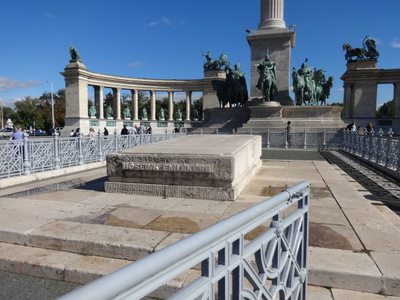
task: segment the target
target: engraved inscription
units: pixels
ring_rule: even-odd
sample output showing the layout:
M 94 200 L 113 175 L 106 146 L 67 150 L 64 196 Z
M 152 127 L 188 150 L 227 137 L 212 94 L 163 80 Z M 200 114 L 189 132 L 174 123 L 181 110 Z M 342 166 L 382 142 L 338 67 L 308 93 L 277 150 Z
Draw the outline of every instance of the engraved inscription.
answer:
M 126 162 L 122 162 L 122 170 L 149 171 L 163 171 L 186 172 L 192 172 L 213 173 L 213 164 L 193 164 L 171 163 L 144 163 Z

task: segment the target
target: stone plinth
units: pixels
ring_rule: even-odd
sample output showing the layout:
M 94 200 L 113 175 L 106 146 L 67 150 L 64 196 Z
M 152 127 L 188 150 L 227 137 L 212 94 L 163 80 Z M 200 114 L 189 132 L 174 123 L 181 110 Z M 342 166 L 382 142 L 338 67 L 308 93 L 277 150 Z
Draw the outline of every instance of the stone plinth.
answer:
M 242 191 L 261 165 L 261 137 L 249 135 L 193 135 L 130 149 L 117 153 L 107 155 L 107 172 L 110 180 L 104 184 L 106 192 L 172 197 L 178 197 L 217 200 L 234 201 Z

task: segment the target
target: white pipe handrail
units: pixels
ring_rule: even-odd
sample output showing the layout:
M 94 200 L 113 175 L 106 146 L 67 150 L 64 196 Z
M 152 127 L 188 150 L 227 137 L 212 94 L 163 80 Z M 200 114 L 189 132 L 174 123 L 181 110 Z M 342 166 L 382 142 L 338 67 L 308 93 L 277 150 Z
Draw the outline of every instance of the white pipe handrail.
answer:
M 293 243 L 294 249 L 290 249 L 293 253 L 299 250 L 299 241 L 305 243 L 301 255 L 292 255 L 302 257 L 302 261 L 294 263 L 301 269 L 297 287 L 301 284 L 305 295 L 307 279 L 306 271 L 307 267 L 308 221 L 309 189 L 309 182 L 302 182 L 260 203 L 175 243 L 143 258 L 110 274 L 96 280 L 58 299 L 62 300 L 83 299 L 87 300 L 130 299 L 140 299 L 185 271 L 202 262 L 202 273 L 206 270 L 204 263 L 208 259 L 210 264 L 215 262 L 214 256 L 209 252 L 222 251 L 226 254 L 225 244 L 233 241 L 261 224 L 267 220 L 273 218 L 270 228 L 267 232 L 263 234 L 263 238 L 268 237 L 273 239 L 277 236 L 284 235 L 284 230 L 289 231 L 288 226 L 301 219 L 301 225 L 296 225 L 297 231 L 301 227 L 302 238 L 297 237 Z M 207 273 L 192 283 L 196 287 L 188 291 L 183 290 L 177 293 L 176 299 L 188 299 L 186 295 L 191 295 L 190 299 L 194 299 L 193 290 L 197 293 L 204 289 L 204 284 L 209 284 L 211 279 L 206 280 Z M 224 270 L 231 270 L 239 264 L 240 256 L 246 248 L 247 254 L 256 251 L 252 248 L 259 239 L 255 239 L 246 246 L 242 241 L 237 254 L 233 256 L 232 264 L 223 266 Z M 284 209 L 297 203 L 298 209 L 283 220 L 277 218 Z M 292 282 L 292 287 L 297 285 Z

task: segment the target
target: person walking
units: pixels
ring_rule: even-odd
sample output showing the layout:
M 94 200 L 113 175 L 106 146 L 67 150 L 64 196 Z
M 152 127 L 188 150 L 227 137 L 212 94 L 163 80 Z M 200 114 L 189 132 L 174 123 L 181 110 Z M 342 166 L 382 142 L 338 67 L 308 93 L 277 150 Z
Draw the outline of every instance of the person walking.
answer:
M 104 133 L 103 131 L 104 136 L 108 136 L 109 134 L 109 133 L 106 127 L 104 127 Z
M 292 133 L 291 121 L 288 121 L 287 124 L 286 130 L 287 138 L 287 142 L 289 146 L 291 143 L 291 131 Z

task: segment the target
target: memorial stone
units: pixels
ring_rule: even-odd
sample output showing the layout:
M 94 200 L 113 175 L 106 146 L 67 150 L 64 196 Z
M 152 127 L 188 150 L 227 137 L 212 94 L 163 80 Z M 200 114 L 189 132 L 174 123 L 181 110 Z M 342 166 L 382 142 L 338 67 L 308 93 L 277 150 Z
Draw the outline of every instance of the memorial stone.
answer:
M 168 197 L 178 197 L 230 201 L 235 201 L 242 191 L 261 166 L 261 137 L 249 135 L 216 136 L 212 135 L 194 135 L 134 148 L 107 155 L 107 172 L 110 180 L 105 183 L 105 192 L 116 193 L 135 194 Z M 213 147 L 209 145 L 218 145 L 218 147 Z

